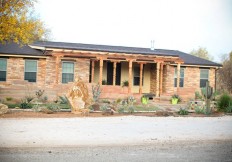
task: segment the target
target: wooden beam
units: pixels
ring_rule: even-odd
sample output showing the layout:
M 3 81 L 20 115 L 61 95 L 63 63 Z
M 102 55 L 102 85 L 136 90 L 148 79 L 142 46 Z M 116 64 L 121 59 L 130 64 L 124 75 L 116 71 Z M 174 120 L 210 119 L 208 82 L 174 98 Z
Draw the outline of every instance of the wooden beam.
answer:
M 178 63 L 177 68 L 177 88 L 179 88 L 180 80 L 180 63 Z
M 161 62 L 160 69 L 160 95 L 162 95 L 163 89 L 163 68 L 164 64 L 162 63 Z
M 142 94 L 142 88 L 143 74 L 143 63 L 140 63 L 140 79 L 139 90 L 139 94 Z
M 160 72 L 159 74 L 160 68 L 160 62 L 157 62 L 156 65 L 156 97 L 159 97 L 160 93 L 159 95 L 159 91 L 160 83 L 159 85 L 160 78 L 159 80 L 160 74 L 159 76 Z
M 56 68 L 55 66 L 56 72 L 56 84 L 60 83 L 59 82 L 59 70 L 60 72 L 59 68 L 60 60 L 61 60 L 60 57 L 62 56 L 59 55 L 57 56 L 56 57 Z
M 103 58 L 100 58 L 99 71 L 99 85 L 102 85 L 102 81 L 103 69 Z
M 128 93 L 131 93 L 132 91 L 132 68 L 133 60 L 132 59 L 128 60 L 129 62 L 129 82 Z
M 91 63 L 92 63 L 91 70 L 92 74 L 91 75 L 91 83 L 94 83 L 94 72 L 95 64 L 95 60 L 92 60 Z
M 117 62 L 113 62 L 113 86 L 115 86 L 116 82 L 116 72 Z

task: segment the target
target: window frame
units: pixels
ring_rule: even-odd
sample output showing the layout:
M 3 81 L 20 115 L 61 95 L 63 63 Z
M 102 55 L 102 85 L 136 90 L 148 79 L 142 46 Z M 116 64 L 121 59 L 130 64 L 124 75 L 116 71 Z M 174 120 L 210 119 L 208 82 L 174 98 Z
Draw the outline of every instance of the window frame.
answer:
M 36 83 L 37 81 L 38 67 L 38 60 L 30 59 L 25 59 L 24 62 L 24 80 L 25 80 L 32 83 Z M 26 63 L 27 61 L 31 61 L 36 62 L 36 71 L 26 71 Z M 35 77 L 36 75 L 35 81 L 30 81 L 25 78 L 27 76 L 25 74 L 29 72 L 30 72 L 36 73 Z
M 209 80 L 209 70 L 211 69 L 208 69 L 200 68 L 200 77 L 199 86 L 200 88 L 204 88 L 206 85 L 205 86 L 201 86 L 201 81 L 204 80 L 205 80 L 205 85 L 207 80 L 208 82 Z M 201 78 L 201 72 L 204 71 L 202 70 L 207 71 L 208 78 Z
M 183 88 L 184 87 L 184 82 L 185 78 L 184 80 L 185 76 L 185 69 L 187 68 L 183 67 L 180 67 L 180 77 L 179 88 Z M 177 72 L 177 67 L 174 67 L 174 87 L 177 87 L 177 77 L 178 75 L 177 74 L 178 70 Z M 183 78 L 181 75 L 181 70 L 183 70 Z M 183 85 L 181 84 L 182 82 L 183 84 Z M 181 81 L 182 80 L 184 81 Z
M 7 65 L 7 59 L 5 58 L 0 58 L 0 60 L 2 60 L 6 61 L 6 64 L 5 71 L 0 69 L 0 72 L 5 72 L 5 80 L 0 80 L 0 82 L 6 82 L 7 78 L 7 67 L 8 63 Z
M 61 74 L 61 82 L 62 84 L 66 84 L 70 82 L 74 82 L 75 74 L 75 62 L 73 61 L 62 61 L 62 65 Z M 64 63 L 72 63 L 73 65 L 73 73 L 63 73 L 63 67 Z M 63 74 L 73 74 L 73 80 L 71 81 L 63 82 Z

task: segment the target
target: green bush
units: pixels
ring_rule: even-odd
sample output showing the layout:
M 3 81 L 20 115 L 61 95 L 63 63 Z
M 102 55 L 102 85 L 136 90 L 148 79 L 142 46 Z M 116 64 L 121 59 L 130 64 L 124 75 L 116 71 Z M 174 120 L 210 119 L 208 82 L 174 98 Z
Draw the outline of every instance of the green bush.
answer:
M 188 110 L 184 108 L 180 108 L 179 112 L 177 113 L 180 115 L 188 115 Z
M 5 104 L 9 107 L 7 108 L 11 108 L 20 107 L 20 104 Z
M 204 114 L 205 112 L 205 106 L 199 106 L 197 105 L 194 107 L 195 113 L 200 114 Z
M 173 94 L 171 98 L 175 98 L 178 99 L 178 103 L 182 101 L 181 97 L 179 95 L 175 94 L 174 95 Z
M 228 113 L 232 113 L 232 103 L 231 101 L 229 105 L 226 109 L 227 114 Z
M 125 111 L 125 107 L 123 106 L 121 106 L 117 109 L 118 113 L 124 113 Z
M 46 105 L 46 108 L 49 110 L 53 112 L 57 112 L 61 110 L 60 109 L 59 104 L 54 103 L 50 103 Z
M 135 110 L 133 106 L 129 106 L 128 108 L 128 112 L 131 114 L 134 113 Z
M 218 101 L 218 105 L 217 106 L 219 110 L 225 111 L 227 107 L 231 106 L 230 105 L 230 102 L 232 102 L 231 96 L 229 94 L 225 93 L 221 95 Z
M 30 109 L 34 106 L 32 104 L 24 101 L 22 103 L 21 101 L 20 108 L 25 109 Z
M 68 104 L 68 100 L 66 96 L 59 96 L 60 102 L 62 104 Z

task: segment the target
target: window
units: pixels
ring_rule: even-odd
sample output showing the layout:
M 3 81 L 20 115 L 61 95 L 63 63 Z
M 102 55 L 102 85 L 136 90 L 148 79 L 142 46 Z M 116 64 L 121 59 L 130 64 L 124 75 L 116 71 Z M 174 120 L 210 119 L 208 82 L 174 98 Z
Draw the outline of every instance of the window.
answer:
M 180 78 L 179 87 L 184 87 L 184 71 L 185 69 L 184 68 L 180 68 Z M 177 87 L 177 67 L 175 67 L 174 80 L 174 87 Z
M 209 69 L 200 69 L 200 88 L 207 86 L 206 85 L 206 81 L 208 81 L 209 75 Z
M 0 81 L 6 81 L 6 74 L 7 64 L 7 60 L 5 59 L 0 59 Z
M 25 60 L 25 71 L 24 80 L 27 80 L 29 82 L 36 82 L 37 74 L 37 60 Z
M 133 70 L 134 70 L 134 74 L 133 77 L 134 75 L 133 81 L 133 85 L 137 86 L 140 85 L 140 67 L 139 66 L 135 66 Z M 142 85 L 143 83 L 144 71 L 143 73 L 142 80 Z
M 62 65 L 62 83 L 64 83 L 73 82 L 74 80 L 74 63 L 72 62 L 63 62 Z

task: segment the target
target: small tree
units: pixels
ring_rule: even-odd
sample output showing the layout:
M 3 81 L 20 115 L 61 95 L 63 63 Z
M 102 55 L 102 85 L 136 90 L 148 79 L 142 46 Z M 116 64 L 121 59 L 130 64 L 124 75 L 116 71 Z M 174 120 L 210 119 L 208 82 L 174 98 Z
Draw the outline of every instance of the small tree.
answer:
M 43 22 L 34 16 L 33 15 L 33 7 L 36 0 L 0 0 L 0 43 L 13 42 L 14 42 L 22 44 L 27 44 L 37 40 L 43 40 L 47 35 L 49 31 L 44 26 Z
M 232 93 L 232 50 L 229 55 L 229 58 L 224 60 L 226 61 L 223 62 L 223 68 L 220 69 L 218 75 L 219 73 L 219 80 L 222 85 L 222 87 L 228 91 L 228 92 Z
M 206 49 L 207 48 L 199 47 L 197 50 L 193 49 L 190 53 L 190 54 L 204 59 L 212 61 L 213 60 L 213 56 L 210 55 Z

